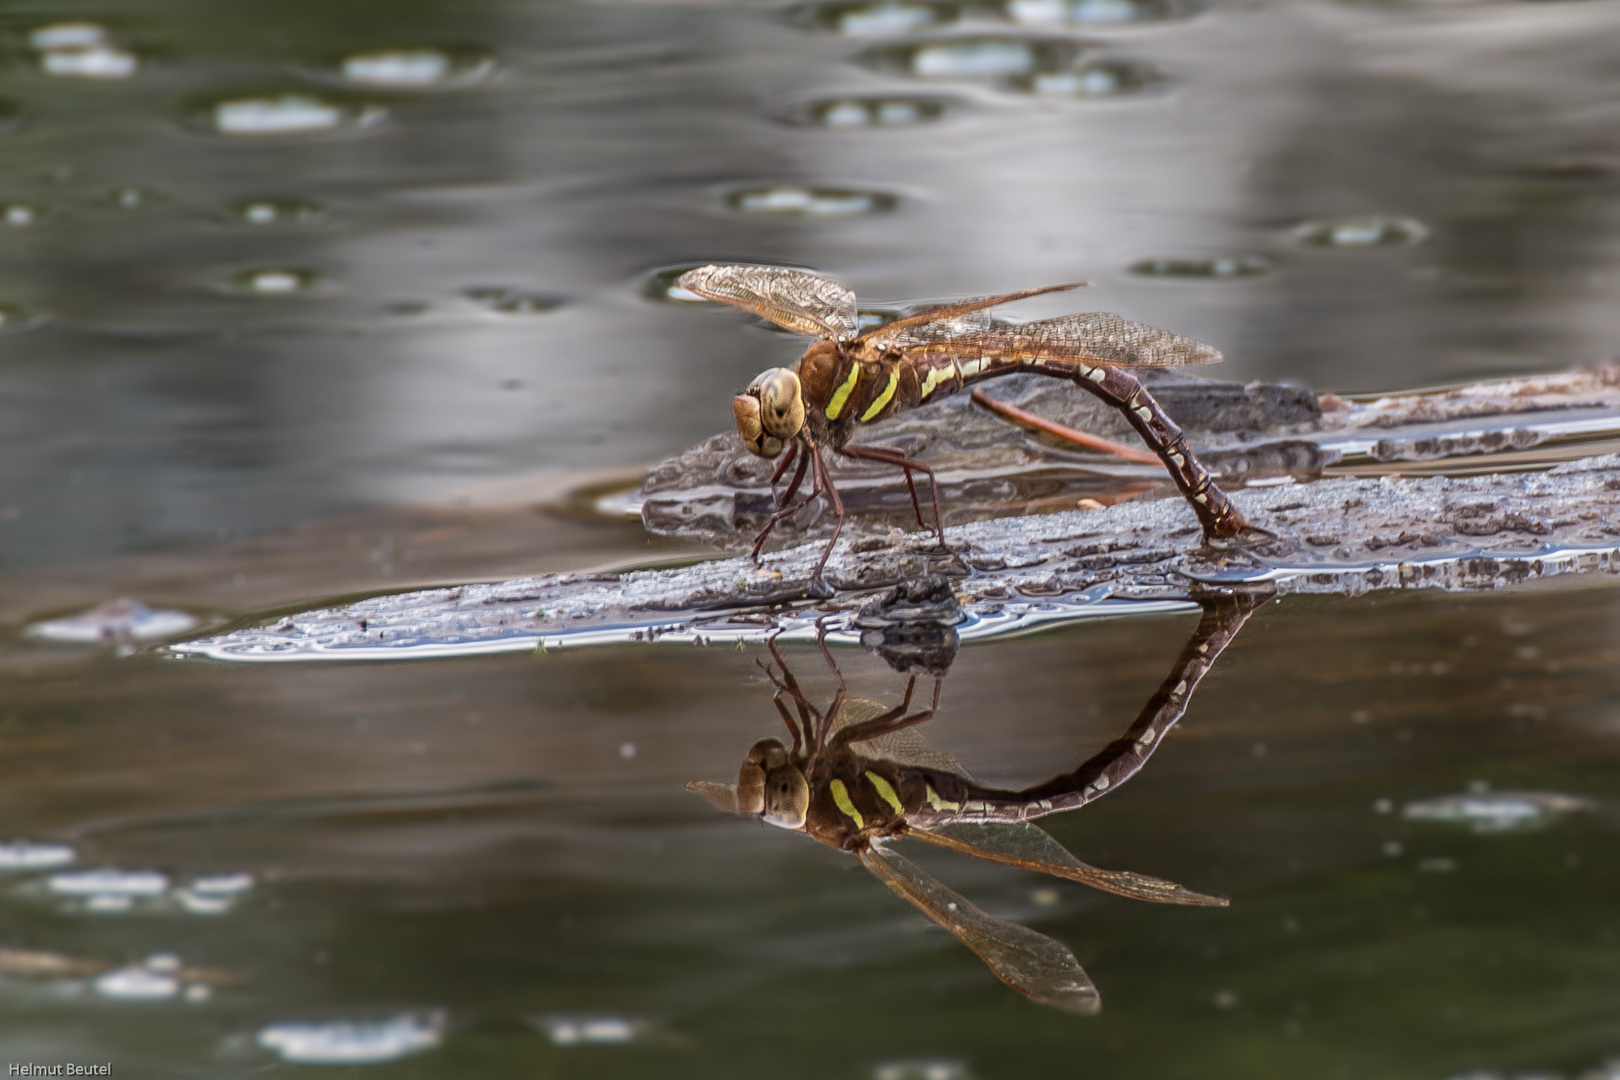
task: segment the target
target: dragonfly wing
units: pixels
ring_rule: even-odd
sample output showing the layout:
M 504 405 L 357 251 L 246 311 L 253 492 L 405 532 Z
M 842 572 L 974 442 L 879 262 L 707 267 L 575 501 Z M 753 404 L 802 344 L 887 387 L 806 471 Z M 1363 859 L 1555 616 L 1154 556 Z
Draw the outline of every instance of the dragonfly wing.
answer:
M 1045 873 L 1123 896 L 1155 902 L 1197 906 L 1228 906 L 1227 899 L 1197 893 L 1173 882 L 1148 875 L 1096 868 L 1079 860 L 1048 833 L 1030 822 L 955 822 L 924 831 L 915 828 L 905 835 L 983 859 Z
M 1086 363 L 1133 367 L 1174 367 L 1219 362 L 1223 355 L 1212 346 L 1110 313 L 1084 313 L 993 329 L 932 344 L 922 343 L 912 351 L 958 354 L 1033 362 Z
M 874 328 L 861 337 L 862 341 L 873 343 L 898 343 L 906 334 L 934 324 L 943 323 L 971 313 L 986 312 L 993 307 L 1039 295 L 1083 287 L 1089 283 L 1069 283 L 1036 288 L 1013 293 L 964 299 L 937 306 Z M 981 326 L 988 327 L 988 315 Z M 937 340 L 936 336 L 925 340 Z
M 1039 1003 L 1082 1014 L 1094 1014 L 1101 1004 L 1098 991 L 1071 951 L 1060 942 L 1021 925 L 984 912 L 895 852 L 875 847 L 859 853 L 862 863 L 879 879 L 974 951 L 1002 981 Z
M 859 326 L 855 293 L 834 280 L 799 270 L 764 265 L 718 264 L 693 269 L 680 276 L 679 286 L 701 296 L 747 310 L 792 331 L 810 336 L 853 336 Z
M 943 318 L 902 329 L 883 338 L 891 347 L 903 349 L 925 343 L 945 341 L 969 335 L 983 333 L 991 328 L 991 316 L 988 308 Z

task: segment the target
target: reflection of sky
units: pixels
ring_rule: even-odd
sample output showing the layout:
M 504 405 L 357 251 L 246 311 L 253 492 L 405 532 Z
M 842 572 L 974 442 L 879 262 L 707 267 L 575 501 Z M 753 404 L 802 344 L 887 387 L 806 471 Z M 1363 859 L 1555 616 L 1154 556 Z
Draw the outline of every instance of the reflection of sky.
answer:
M 0 93 L 27 118 L 0 160 L 0 201 L 30 209 L 0 230 L 0 302 L 15 307 L 0 336 L 0 547 L 10 568 L 287 526 L 322 513 L 539 471 L 651 461 L 727 425 L 727 393 L 793 348 L 722 314 L 651 304 L 637 293 L 642 273 L 664 263 L 705 257 L 792 261 L 835 273 L 873 300 L 983 292 L 1082 278 L 1098 283 L 1084 302 L 1211 340 L 1228 353 L 1225 378 L 1289 378 L 1332 389 L 1392 388 L 1576 363 L 1614 352 L 1612 162 L 1606 162 L 1606 50 L 1620 17 L 1604 4 L 1478 6 L 1434 16 L 1395 6 L 1282 6 L 1116 26 L 1073 4 L 1025 32 L 1013 20 L 962 27 L 990 50 L 955 49 L 920 75 L 859 56 L 910 40 L 884 29 L 887 10 L 800 20 L 696 5 L 390 7 L 384 36 L 315 5 L 249 11 L 148 4 L 142 20 L 74 46 L 145 54 L 126 77 L 70 77 L 23 64 L 6 69 Z M 1419 245 L 1304 247 L 1289 232 L 1304 219 L 1407 214 L 1431 231 Z M 1131 275 L 1135 263 L 1231 256 L 1269 256 L 1269 272 L 1227 280 Z M 484 287 L 565 300 L 556 312 L 500 314 L 464 295 Z M 339 131 L 225 136 L 204 130 L 223 114 L 264 126 L 330 118 Z M 939 122 L 906 123 L 914 108 L 835 104 L 909 96 L 954 102 Z M 266 223 L 234 209 L 265 198 L 323 209 Z M 899 197 L 893 211 L 848 217 L 863 191 Z M 727 195 L 775 186 L 830 195 L 748 200 Z M 1158 72 L 1135 93 L 1108 95 L 1130 72 Z

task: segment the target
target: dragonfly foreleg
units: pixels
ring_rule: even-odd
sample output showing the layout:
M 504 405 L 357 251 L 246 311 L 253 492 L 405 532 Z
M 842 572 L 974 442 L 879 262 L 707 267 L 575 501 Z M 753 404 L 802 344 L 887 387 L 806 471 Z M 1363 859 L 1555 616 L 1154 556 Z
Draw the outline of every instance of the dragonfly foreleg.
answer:
M 852 457 L 882 462 L 901 468 L 904 472 L 919 525 L 924 525 L 911 475 L 913 468 L 928 475 L 934 513 L 936 533 L 941 547 L 949 550 L 944 537 L 937 479 L 931 467 L 926 463 L 906 457 L 903 453 L 888 448 L 858 445 L 847 445 L 842 448 L 843 453 Z
M 790 445 L 782 463 L 772 475 L 771 482 L 774 508 L 778 510 L 790 503 L 801 485 L 809 463 L 809 455 L 798 455 L 798 444 L 796 442 Z M 780 498 L 776 498 L 776 486 L 787 467 L 796 456 L 798 460 L 798 466 L 786 490 Z
M 782 502 L 770 517 L 756 538 L 750 557 L 757 564 L 764 544 L 778 522 L 793 515 L 813 501 L 822 491 L 824 470 L 817 468 L 811 491 L 796 504 L 789 502 L 803 479 L 804 463 L 816 460 L 808 453 L 802 459 L 800 469 L 796 474 Z

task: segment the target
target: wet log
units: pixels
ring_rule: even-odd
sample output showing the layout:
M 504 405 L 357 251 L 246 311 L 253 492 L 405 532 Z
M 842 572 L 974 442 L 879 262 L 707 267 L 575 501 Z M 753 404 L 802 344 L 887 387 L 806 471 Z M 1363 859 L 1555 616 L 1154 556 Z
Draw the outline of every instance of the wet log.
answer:
M 724 558 L 684 568 L 601 575 L 555 575 L 386 596 L 290 616 L 172 647 L 174 654 L 240 661 L 398 659 L 547 649 L 631 641 L 725 642 L 761 640 L 774 633 L 857 642 L 860 607 L 894 584 L 941 574 L 950 580 L 963 616 L 956 632 L 965 641 L 1093 616 L 1181 610 L 1202 590 L 1254 586 L 1290 591 L 1352 595 L 1378 589 L 1490 590 L 1563 574 L 1613 574 L 1620 570 L 1620 454 L 1569 461 L 1547 471 L 1455 477 L 1345 478 L 1235 492 L 1235 503 L 1270 536 L 1226 551 L 1206 549 L 1191 510 L 1179 500 L 1125 503 L 1104 509 L 979 521 L 947 530 L 953 552 L 936 551 L 929 531 L 900 531 L 841 540 L 820 583 L 810 577 L 822 548 L 816 540 L 767 555 L 757 567 L 745 558 Z
M 1478 468 L 1519 467 L 1515 454 L 1537 453 L 1544 465 L 1552 448 L 1567 445 L 1566 459 L 1610 449 L 1593 441 L 1620 437 L 1620 365 L 1606 364 L 1568 373 L 1492 381 L 1451 388 L 1351 399 L 1281 384 L 1222 382 L 1172 370 L 1139 372 L 1141 379 L 1183 430 L 1207 467 L 1229 488 L 1345 472 L 1478 458 Z M 1073 507 L 1081 497 L 1109 504 L 1129 498 L 1175 496 L 1162 469 L 1088 451 L 1009 422 L 958 394 L 873 425 L 863 441 L 894 447 L 936 468 L 948 525 Z M 746 550 L 773 508 L 769 480 L 772 463 L 750 455 L 733 432 L 710 439 L 654 467 L 630 505 L 652 532 L 695 538 L 728 550 Z M 1035 375 L 1014 375 L 985 385 L 990 396 L 1060 424 L 1134 446 L 1136 436 L 1118 412 L 1064 382 Z M 846 528 L 851 534 L 882 535 L 914 525 L 905 485 L 893 467 L 831 455 L 828 465 L 851 514 Z M 816 503 L 776 529 L 775 544 L 830 534 L 831 515 Z

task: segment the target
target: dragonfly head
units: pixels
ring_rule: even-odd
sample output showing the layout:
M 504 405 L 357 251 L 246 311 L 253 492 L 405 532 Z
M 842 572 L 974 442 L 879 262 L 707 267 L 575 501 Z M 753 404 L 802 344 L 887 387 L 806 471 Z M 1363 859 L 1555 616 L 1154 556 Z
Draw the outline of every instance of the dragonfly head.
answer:
M 800 831 L 804 829 L 810 805 L 809 785 L 802 770 L 779 740 L 768 738 L 754 744 L 740 769 L 737 784 L 709 781 L 694 781 L 687 784 L 687 789 L 708 799 L 716 808 L 731 814 L 761 818 L 768 823 L 786 829 Z
M 772 738 L 759 741 L 751 748 L 740 770 L 737 792 L 738 812 L 762 817 L 767 822 L 782 828 L 797 830 L 804 828 L 809 802 L 809 788 L 803 772 L 793 761 L 781 742 Z
M 733 398 L 733 409 L 739 433 L 751 453 L 766 458 L 773 458 L 780 454 L 786 444 L 799 434 L 805 423 L 805 411 L 800 381 L 795 372 L 782 368 L 772 368 L 760 374 L 743 393 Z

